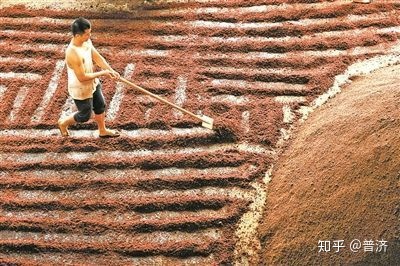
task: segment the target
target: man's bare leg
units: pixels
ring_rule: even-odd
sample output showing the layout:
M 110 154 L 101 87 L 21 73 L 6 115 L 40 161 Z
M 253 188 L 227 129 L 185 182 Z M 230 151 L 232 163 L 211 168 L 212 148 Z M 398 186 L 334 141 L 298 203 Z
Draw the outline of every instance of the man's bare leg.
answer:
M 105 125 L 105 114 L 104 112 L 101 114 L 96 114 L 94 115 L 94 119 L 96 122 L 98 126 L 99 136 L 102 137 L 117 137 L 120 135 L 118 131 L 114 130 L 107 129 Z
M 71 115 L 63 119 L 60 118 L 58 121 L 58 126 L 62 136 L 65 137 L 69 136 L 69 134 L 68 127 L 76 123 L 75 118 L 74 120 L 74 115 Z

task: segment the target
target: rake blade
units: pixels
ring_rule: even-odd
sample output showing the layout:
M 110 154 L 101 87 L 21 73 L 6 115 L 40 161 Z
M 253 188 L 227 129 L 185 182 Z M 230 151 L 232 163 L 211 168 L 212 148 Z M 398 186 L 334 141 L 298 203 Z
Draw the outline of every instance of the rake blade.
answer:
M 201 115 L 200 118 L 203 122 L 202 121 L 202 126 L 204 127 L 212 130 L 213 128 L 214 119 L 213 119 L 210 117 L 204 116 L 206 115 Z

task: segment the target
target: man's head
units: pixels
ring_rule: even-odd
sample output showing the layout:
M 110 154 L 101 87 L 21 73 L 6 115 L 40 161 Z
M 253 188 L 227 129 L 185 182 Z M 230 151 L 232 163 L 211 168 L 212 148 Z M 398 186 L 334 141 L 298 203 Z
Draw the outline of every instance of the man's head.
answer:
M 71 27 L 72 33 L 74 37 L 82 38 L 83 41 L 87 41 L 90 37 L 91 31 L 91 25 L 89 21 L 87 19 L 80 17 L 73 22 Z

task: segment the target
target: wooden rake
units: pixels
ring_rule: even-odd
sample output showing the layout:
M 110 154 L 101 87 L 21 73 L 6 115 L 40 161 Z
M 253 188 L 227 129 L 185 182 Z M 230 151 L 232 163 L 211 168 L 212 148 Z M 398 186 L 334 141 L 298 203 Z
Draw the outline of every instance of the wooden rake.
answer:
M 157 95 L 152 93 L 137 85 L 129 81 L 124 78 L 120 77 L 120 80 L 125 83 L 147 95 L 152 97 L 164 103 L 169 105 L 174 108 L 195 118 L 202 121 L 202 126 L 209 129 L 213 129 L 213 125 L 214 121 L 215 120 L 210 117 L 203 115 L 197 115 L 179 106 L 172 103 Z

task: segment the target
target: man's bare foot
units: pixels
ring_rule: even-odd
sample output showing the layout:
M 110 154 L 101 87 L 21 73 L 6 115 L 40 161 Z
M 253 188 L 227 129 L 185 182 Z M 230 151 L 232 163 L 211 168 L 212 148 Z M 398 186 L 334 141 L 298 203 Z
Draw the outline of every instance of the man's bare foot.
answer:
M 105 131 L 99 132 L 99 137 L 102 138 L 111 138 L 118 137 L 120 136 L 120 132 L 116 131 L 118 130 L 113 130 L 107 129 Z
M 58 125 L 60 132 L 63 137 L 68 137 L 70 135 L 68 129 L 68 125 L 65 124 L 65 120 L 59 119 L 58 121 Z

